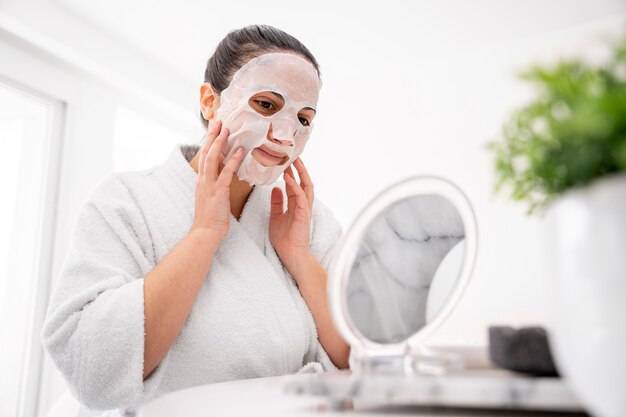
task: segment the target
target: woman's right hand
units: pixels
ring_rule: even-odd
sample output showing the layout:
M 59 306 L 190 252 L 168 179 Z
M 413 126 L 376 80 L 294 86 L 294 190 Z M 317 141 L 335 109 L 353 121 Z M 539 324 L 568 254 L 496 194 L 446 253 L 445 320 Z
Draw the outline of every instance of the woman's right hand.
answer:
M 223 159 L 221 150 L 229 134 L 228 128 L 221 130 L 221 121 L 217 121 L 207 132 L 206 142 L 199 151 L 198 170 L 195 185 L 195 217 L 189 233 L 195 232 L 215 237 L 221 241 L 226 235 L 229 229 L 231 212 L 230 203 L 230 186 L 233 175 L 238 169 L 243 159 L 243 149 L 239 148 L 220 173 L 219 167 Z

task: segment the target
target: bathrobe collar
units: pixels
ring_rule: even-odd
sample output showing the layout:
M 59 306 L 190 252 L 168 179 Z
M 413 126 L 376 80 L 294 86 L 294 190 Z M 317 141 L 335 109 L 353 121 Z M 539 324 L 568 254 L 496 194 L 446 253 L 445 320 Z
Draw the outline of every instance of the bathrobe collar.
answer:
M 268 239 L 267 228 L 269 221 L 271 194 L 272 188 L 277 187 L 284 189 L 283 183 L 277 181 L 268 185 L 255 185 L 252 190 L 244 206 L 239 221 L 230 213 L 230 230 L 235 231 L 243 230 L 250 237 L 261 251 L 265 252 Z M 193 220 L 195 209 L 195 182 L 197 174 L 189 162 L 199 150 L 199 146 L 192 144 L 177 144 L 170 154 L 165 164 L 166 168 L 175 179 L 184 195 L 181 203 L 185 206 L 184 210 L 188 212 Z

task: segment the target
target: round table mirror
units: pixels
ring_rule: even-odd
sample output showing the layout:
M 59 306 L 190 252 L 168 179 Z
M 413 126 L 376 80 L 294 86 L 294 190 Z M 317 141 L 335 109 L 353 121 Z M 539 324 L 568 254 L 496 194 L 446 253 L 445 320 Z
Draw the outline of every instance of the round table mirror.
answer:
M 329 297 L 334 320 L 340 332 L 353 348 L 368 354 L 396 354 L 417 349 L 429 333 L 440 325 L 456 304 L 469 279 L 474 262 L 477 240 L 475 218 L 469 202 L 461 190 L 447 180 L 434 177 L 414 177 L 396 184 L 376 196 L 359 215 L 344 237 L 330 269 Z

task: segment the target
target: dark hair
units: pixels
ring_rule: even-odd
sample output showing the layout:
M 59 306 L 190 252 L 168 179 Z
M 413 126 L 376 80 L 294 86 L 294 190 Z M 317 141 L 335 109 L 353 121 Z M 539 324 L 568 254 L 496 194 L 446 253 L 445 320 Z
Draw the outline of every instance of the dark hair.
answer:
M 300 55 L 311 63 L 320 75 L 319 65 L 309 50 L 297 39 L 283 31 L 268 25 L 251 25 L 229 32 L 226 36 L 217 46 L 214 53 L 208 60 L 204 75 L 204 82 L 210 83 L 214 90 L 219 94 L 229 86 L 233 74 L 250 60 L 265 53 L 283 51 L 293 52 Z M 208 128 L 208 122 L 200 112 L 200 117 L 204 126 Z

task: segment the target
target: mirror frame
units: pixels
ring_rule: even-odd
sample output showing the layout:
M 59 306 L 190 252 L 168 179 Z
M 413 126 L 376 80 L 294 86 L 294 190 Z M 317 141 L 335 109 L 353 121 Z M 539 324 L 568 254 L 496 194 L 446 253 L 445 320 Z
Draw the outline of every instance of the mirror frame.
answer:
M 374 197 L 358 215 L 338 243 L 338 249 L 329 266 L 327 294 L 334 323 L 340 333 L 352 348 L 367 356 L 378 353 L 385 355 L 403 354 L 408 348 L 412 350 L 419 349 L 425 339 L 436 329 L 441 326 L 456 306 L 469 281 L 475 264 L 478 242 L 476 218 L 470 202 L 461 189 L 446 179 L 435 176 L 417 176 L 406 179 L 387 188 Z M 407 198 L 419 196 L 420 195 L 436 195 L 447 199 L 456 207 L 463 222 L 465 234 L 465 256 L 458 283 L 444 305 L 429 323 L 403 341 L 385 344 L 369 340 L 361 333 L 350 318 L 347 302 L 347 288 L 350 275 L 361 241 L 372 222 L 394 204 Z

